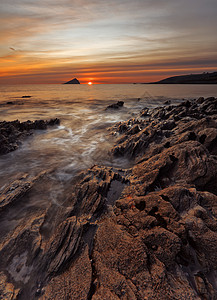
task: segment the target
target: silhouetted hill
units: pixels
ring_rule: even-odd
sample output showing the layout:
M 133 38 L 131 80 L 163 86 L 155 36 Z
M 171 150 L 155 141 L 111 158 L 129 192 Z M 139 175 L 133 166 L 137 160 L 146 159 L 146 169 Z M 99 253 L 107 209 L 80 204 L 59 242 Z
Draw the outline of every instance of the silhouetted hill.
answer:
M 214 73 L 209 73 L 195 74 L 178 76 L 170 77 L 156 82 L 152 82 L 152 84 L 217 84 L 217 72 L 212 72 Z
M 75 78 L 71 80 L 63 84 L 80 84 L 80 82 Z

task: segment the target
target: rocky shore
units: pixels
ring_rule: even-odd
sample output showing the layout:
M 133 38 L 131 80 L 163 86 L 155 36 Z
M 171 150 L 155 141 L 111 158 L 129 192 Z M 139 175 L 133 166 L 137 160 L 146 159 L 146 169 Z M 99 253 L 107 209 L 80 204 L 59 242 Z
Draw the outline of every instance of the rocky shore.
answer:
M 48 121 L 41 120 L 31 121 L 21 122 L 18 120 L 13 121 L 9 122 L 4 121 L 0 122 L 0 155 L 6 154 L 19 148 L 19 147 L 22 143 L 23 139 L 27 137 L 28 136 L 32 135 L 34 130 L 43 130 L 47 129 L 48 126 L 58 125 L 60 124 L 60 120 L 56 118 L 57 119 L 52 119 Z M 31 97 L 29 96 L 22 96 L 25 97 Z
M 116 124 L 109 132 L 119 138 L 111 151 L 112 155 L 127 157 L 134 161 L 134 167 L 127 169 L 99 166 L 94 166 L 75 177 L 63 197 L 62 205 L 57 207 L 52 203 L 45 209 L 31 210 L 21 224 L 0 237 L 0 294 L 2 299 L 91 299 L 95 300 L 114 299 L 217 299 L 217 140 L 217 98 L 205 98 L 187 101 L 176 106 L 166 105 L 153 109 L 144 108 L 136 118 Z M 31 192 L 43 183 L 46 185 L 47 172 L 44 172 L 31 179 L 28 175 L 18 178 L 15 182 L 4 188 L 0 196 L 0 212 L 2 216 L 18 205 L 23 205 Z M 51 223 L 56 225 L 53 230 L 49 230 Z

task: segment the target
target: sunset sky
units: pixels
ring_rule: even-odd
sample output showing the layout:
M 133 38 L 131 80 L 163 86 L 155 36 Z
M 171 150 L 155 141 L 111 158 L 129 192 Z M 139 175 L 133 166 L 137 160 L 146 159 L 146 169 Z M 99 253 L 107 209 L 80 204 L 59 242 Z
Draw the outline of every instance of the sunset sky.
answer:
M 76 77 L 83 83 L 90 81 L 94 83 L 121 83 L 144 82 L 159 80 L 169 76 L 185 74 L 217 71 L 217 0 L 96 0 L 90 1 L 84 0 L 0 0 L 0 84 L 29 83 L 61 83 Z

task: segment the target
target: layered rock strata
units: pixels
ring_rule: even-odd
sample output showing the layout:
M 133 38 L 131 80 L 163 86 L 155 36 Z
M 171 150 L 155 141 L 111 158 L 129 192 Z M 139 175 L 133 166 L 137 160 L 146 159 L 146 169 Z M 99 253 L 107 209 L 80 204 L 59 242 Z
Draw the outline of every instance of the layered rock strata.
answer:
M 153 109 L 144 109 L 137 118 L 117 124 L 110 130 L 112 134 L 119 136 L 119 140 L 112 150 L 113 155 L 126 156 L 135 161 L 134 166 L 129 169 L 95 166 L 75 177 L 63 197 L 61 206 L 56 207 L 52 202 L 48 208 L 30 212 L 27 218 L 18 226 L 1 237 L 0 250 L 1 259 L 0 263 L 1 277 L 0 293 L 7 299 L 156 299 L 217 299 L 217 163 L 217 98 L 200 98 L 195 101 L 187 101 L 176 106 L 169 105 Z M 20 206 L 28 197 L 28 193 L 47 178 L 45 173 L 32 179 L 33 186 L 18 191 Z M 9 203 L 14 206 L 17 202 L 14 196 L 2 205 L 0 214 L 4 213 L 10 208 Z M 7 198 L 7 187 L 2 195 L 1 201 Z M 49 230 L 49 226 L 55 223 L 53 230 Z M 28 179 L 28 176 L 23 179 L 23 186 Z

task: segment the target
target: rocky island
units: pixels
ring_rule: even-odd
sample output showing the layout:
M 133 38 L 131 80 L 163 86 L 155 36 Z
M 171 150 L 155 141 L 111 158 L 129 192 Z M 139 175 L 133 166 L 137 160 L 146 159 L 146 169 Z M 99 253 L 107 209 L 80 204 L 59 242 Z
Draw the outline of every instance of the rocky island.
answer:
M 166 105 L 152 109 L 144 108 L 137 117 L 118 123 L 110 129 L 110 134 L 117 136 L 117 142 L 111 150 L 111 155 L 129 158 L 133 163 L 132 167 L 127 169 L 102 166 L 95 166 L 77 175 L 72 181 L 69 187 L 62 206 L 55 208 L 52 202 L 48 208 L 42 208 L 35 211 L 30 209 L 22 224 L 2 236 L 0 242 L 0 294 L 2 299 L 91 299 L 95 300 L 108 299 L 217 299 L 217 293 L 217 151 L 217 98 L 212 97 L 206 99 L 202 97 L 196 100 L 186 101 L 178 105 Z M 46 184 L 47 173 L 42 173 L 32 178 L 22 176 L 1 191 L 0 200 L 0 213 L 2 217 L 10 209 L 22 204 L 28 199 L 28 195 L 37 185 Z M 55 228 L 49 231 L 50 222 L 55 222 Z
M 75 78 L 69 81 L 64 83 L 65 84 L 80 84 L 79 80 Z

